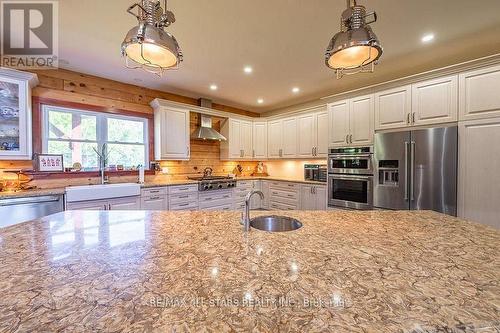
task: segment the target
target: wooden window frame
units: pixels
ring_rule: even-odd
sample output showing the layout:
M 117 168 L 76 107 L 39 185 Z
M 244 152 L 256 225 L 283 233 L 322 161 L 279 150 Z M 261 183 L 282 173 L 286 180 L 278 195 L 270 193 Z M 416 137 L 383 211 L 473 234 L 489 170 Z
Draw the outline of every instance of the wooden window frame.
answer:
M 150 114 L 119 109 L 86 104 L 74 102 L 63 101 L 55 99 L 37 97 L 33 97 L 32 104 L 32 117 L 33 153 L 43 153 L 43 105 L 101 113 L 106 113 L 119 116 L 124 116 L 144 118 L 148 120 L 148 156 L 149 162 L 154 161 L 154 117 L 153 113 Z M 43 173 L 36 172 L 28 173 L 35 178 L 43 178 L 49 176 L 55 178 L 98 177 L 98 171 L 84 171 L 82 172 Z M 138 171 L 105 171 L 112 176 L 119 176 L 136 175 Z M 146 170 L 146 174 L 154 176 L 155 170 Z

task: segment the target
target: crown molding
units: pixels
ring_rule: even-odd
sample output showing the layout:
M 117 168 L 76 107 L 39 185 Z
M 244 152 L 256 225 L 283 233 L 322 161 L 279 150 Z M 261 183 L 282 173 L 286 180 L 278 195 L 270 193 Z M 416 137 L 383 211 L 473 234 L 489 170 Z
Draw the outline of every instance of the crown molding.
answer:
M 377 92 L 423 81 L 437 78 L 449 75 L 453 75 L 476 69 L 493 65 L 500 64 L 500 53 L 492 55 L 452 65 L 412 75 L 360 88 L 348 91 L 319 98 L 319 100 L 329 103 L 348 98 Z
M 27 81 L 31 89 L 39 84 L 39 82 L 37 74 L 29 72 L 22 71 L 10 68 L 4 67 L 0 67 L 0 76 L 14 79 L 19 80 Z
M 156 98 L 150 104 L 153 109 L 158 109 L 164 107 L 172 109 L 183 110 L 187 109 L 191 112 L 220 117 L 225 118 L 231 118 L 238 119 L 254 121 L 253 120 L 263 119 L 228 112 L 192 105 Z

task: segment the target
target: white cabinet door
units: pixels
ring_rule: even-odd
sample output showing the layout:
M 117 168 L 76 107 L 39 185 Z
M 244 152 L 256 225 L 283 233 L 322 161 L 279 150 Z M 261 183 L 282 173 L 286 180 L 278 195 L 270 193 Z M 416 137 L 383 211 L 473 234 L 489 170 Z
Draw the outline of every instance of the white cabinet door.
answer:
M 459 75 L 459 107 L 460 111 L 459 120 L 464 120 L 481 119 L 495 117 L 500 117 L 500 95 L 499 91 L 500 81 L 500 65 L 496 65 L 490 67 L 469 71 Z
M 312 185 L 301 185 L 300 200 L 300 209 L 303 210 L 316 210 L 315 196 L 314 193 L 314 186 Z
M 462 123 L 459 126 L 459 169 L 458 192 L 458 213 L 459 217 L 492 226 L 500 230 L 500 179 L 498 173 L 500 162 L 500 118 L 494 118 Z
M 298 157 L 313 157 L 315 154 L 316 142 L 317 138 L 316 131 L 316 114 L 308 114 L 306 115 L 300 116 L 297 118 L 298 126 L 297 136 L 298 144 Z
M 262 180 L 261 183 L 261 191 L 262 191 L 264 195 L 264 199 L 262 202 L 262 208 L 265 209 L 269 209 L 269 182 L 264 180 Z
M 241 122 L 238 120 L 230 118 L 227 123 L 229 129 L 227 132 L 223 131 L 223 135 L 227 133 L 227 141 L 223 144 L 227 144 L 228 148 L 228 158 L 233 159 L 237 159 L 242 158 L 243 153 L 241 147 L 242 146 L 241 141 Z
M 316 114 L 316 144 L 315 157 L 327 157 L 328 153 L 329 129 L 329 116 L 327 111 Z
M 408 85 L 388 90 L 379 92 L 375 94 L 375 130 L 379 130 L 395 128 L 402 128 L 407 126 L 410 124 L 411 104 L 411 85 Z
M 190 124 L 190 115 L 189 110 L 173 108 L 160 107 L 155 110 L 155 160 L 189 160 L 190 156 L 190 132 L 189 128 Z
M 283 127 L 281 119 L 274 121 L 268 121 L 268 158 L 280 158 L 282 150 L 282 135 Z
M 316 209 L 319 210 L 327 210 L 327 189 L 326 185 L 322 186 L 316 186 L 315 189 Z
M 374 134 L 373 122 L 374 116 L 374 95 L 369 95 L 365 96 L 357 97 L 350 100 L 350 112 L 349 121 L 350 124 L 349 145 L 369 145 L 373 144 Z
M 38 82 L 37 75 L 3 67 L 0 67 L 0 91 L 6 93 L 0 102 L 2 109 L 2 114 L 0 114 L 0 132 L 2 132 L 1 143 L 3 147 L 0 151 L 0 160 L 32 160 L 32 97 L 31 90 Z
M 454 75 L 446 77 L 420 82 L 412 85 L 412 125 L 422 125 L 437 124 L 457 121 L 458 117 L 458 77 Z
M 267 122 L 253 122 L 253 133 L 252 137 L 253 141 L 253 159 L 267 159 Z
M 129 197 L 114 199 L 110 200 L 109 203 L 108 209 L 111 210 L 139 210 L 140 208 L 140 197 L 136 196 L 138 197 Z
M 253 126 L 252 122 L 242 121 L 241 120 L 240 137 L 240 148 L 242 152 L 242 158 L 245 159 L 251 159 L 253 154 L 252 134 L 253 130 Z
M 106 200 L 97 200 L 93 201 L 73 202 L 71 202 L 66 204 L 66 210 L 107 210 L 108 208 L 108 201 Z
M 293 118 L 287 118 L 283 120 L 282 151 L 282 157 L 293 158 L 297 156 L 297 120 L 294 116 Z
M 349 131 L 349 100 L 342 101 L 328 105 L 329 113 L 329 146 L 340 147 L 348 145 Z

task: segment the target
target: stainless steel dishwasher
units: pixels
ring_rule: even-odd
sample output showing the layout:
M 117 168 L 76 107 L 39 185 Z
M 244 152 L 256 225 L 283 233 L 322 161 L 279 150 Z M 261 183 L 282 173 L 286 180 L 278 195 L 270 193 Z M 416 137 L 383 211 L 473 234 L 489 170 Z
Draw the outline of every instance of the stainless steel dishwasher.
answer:
M 64 200 L 62 195 L 50 195 L 48 196 L 28 197 L 16 198 L 0 199 L 0 228 L 6 227 L 15 224 L 35 219 L 63 211 L 64 207 L 63 204 Z

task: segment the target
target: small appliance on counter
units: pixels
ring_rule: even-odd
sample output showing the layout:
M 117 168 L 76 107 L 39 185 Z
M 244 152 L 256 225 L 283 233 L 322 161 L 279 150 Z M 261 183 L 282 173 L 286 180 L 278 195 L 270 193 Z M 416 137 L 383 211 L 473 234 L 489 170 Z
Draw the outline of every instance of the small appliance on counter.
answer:
M 305 164 L 304 167 L 304 179 L 310 181 L 327 182 L 327 165 L 309 164 Z

